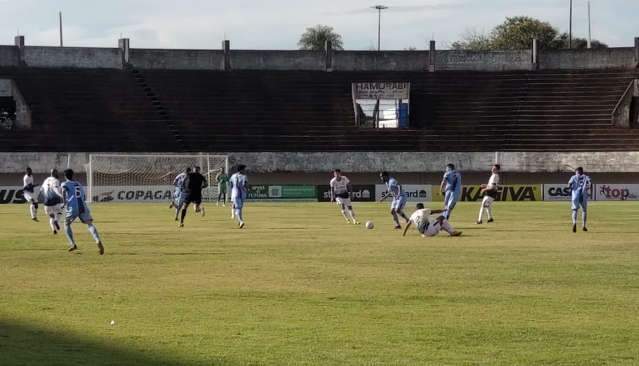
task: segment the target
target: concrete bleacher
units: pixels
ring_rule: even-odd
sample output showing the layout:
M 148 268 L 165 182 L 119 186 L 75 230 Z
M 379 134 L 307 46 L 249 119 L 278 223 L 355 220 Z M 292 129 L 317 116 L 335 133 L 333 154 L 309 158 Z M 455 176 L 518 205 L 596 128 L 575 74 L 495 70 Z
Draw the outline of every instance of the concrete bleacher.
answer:
M 0 68 L 0 78 L 14 79 L 32 110 L 32 129 L 0 133 L 1 151 L 112 151 L 145 152 L 216 151 L 220 152 L 305 151 L 639 151 L 639 131 L 612 126 L 612 112 L 631 80 L 639 77 L 637 70 L 571 70 L 504 72 L 440 71 L 435 73 L 421 72 L 224 71 Z M 411 129 L 359 129 L 355 124 L 351 89 L 351 82 L 376 80 L 411 81 Z

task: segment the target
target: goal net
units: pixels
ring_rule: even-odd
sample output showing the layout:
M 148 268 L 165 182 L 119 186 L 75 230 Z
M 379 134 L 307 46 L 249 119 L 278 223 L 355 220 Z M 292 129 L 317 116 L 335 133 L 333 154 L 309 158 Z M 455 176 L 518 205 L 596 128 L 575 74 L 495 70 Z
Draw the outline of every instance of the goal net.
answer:
M 202 193 L 203 200 L 211 200 L 217 193 L 216 175 L 221 171 L 228 172 L 228 157 L 221 155 L 209 155 L 205 154 L 191 155 L 176 155 L 144 154 L 133 155 L 125 154 L 90 154 L 87 166 L 87 194 L 89 202 L 167 202 L 171 200 L 174 189 L 173 182 L 176 176 L 184 171 L 188 167 L 193 168 L 197 166 L 201 168 L 201 172 L 210 184 Z

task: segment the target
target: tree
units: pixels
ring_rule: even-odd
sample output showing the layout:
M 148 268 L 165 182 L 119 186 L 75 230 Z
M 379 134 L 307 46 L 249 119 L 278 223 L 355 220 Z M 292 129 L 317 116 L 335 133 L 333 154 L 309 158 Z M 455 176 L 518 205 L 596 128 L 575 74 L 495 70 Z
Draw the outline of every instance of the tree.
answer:
M 517 17 L 507 17 L 505 22 L 499 25 L 492 31 L 491 36 L 492 40 L 491 45 L 493 49 L 502 50 L 510 50 L 527 49 L 531 47 L 532 38 L 537 38 L 539 43 L 539 47 L 543 49 L 549 47 L 554 39 L 558 36 L 558 32 L 550 23 L 541 21 L 530 17 L 522 16 Z
M 462 40 L 452 43 L 451 48 L 457 50 L 463 50 L 484 51 L 492 49 L 492 40 L 489 34 L 484 33 L 473 30 L 467 30 L 462 37 Z
M 556 49 L 560 49 L 569 48 L 569 33 L 563 33 L 559 36 L 551 43 L 550 48 Z M 572 49 L 586 49 L 588 41 L 584 38 L 578 38 L 573 37 L 572 42 Z M 604 43 L 597 40 L 592 40 L 591 45 L 591 49 L 597 49 L 608 48 L 608 45 Z
M 324 50 L 326 41 L 330 41 L 334 50 L 343 50 L 342 36 L 334 31 L 333 27 L 322 25 L 316 25 L 316 26 L 307 28 L 300 38 L 298 45 L 301 50 L 315 50 L 317 51 Z

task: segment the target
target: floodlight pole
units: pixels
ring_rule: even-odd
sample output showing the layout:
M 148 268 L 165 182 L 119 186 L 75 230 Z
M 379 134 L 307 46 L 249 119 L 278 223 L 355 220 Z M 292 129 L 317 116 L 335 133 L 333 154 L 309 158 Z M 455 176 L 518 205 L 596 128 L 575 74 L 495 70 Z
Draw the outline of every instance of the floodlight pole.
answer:
M 592 46 L 591 31 L 591 5 L 589 0 L 587 4 L 588 6 L 588 42 L 587 47 L 589 50 Z
M 59 33 L 60 43 L 60 47 L 63 47 L 63 34 L 62 17 L 62 13 L 60 10 L 59 15 Z
M 570 6 L 569 25 L 569 48 L 572 49 L 572 26 L 573 8 L 573 2 L 574 1 L 570 0 Z
M 382 50 L 381 49 L 381 11 L 387 9 L 388 9 L 388 7 L 383 5 L 377 5 L 371 8 L 378 10 L 378 51 Z

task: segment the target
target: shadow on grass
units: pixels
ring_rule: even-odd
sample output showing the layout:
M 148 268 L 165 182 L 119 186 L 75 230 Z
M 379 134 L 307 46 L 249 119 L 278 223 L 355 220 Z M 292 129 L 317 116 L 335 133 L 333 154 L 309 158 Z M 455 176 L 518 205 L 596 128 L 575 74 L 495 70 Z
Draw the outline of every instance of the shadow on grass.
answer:
M 40 329 L 31 325 L 21 324 L 0 319 L 0 365 L 6 366 L 14 365 L 152 365 L 174 366 L 194 363 L 186 361 L 181 361 L 167 354 L 163 354 L 150 350 L 136 350 L 111 344 L 106 344 L 97 339 L 87 339 L 78 334 L 72 334 L 44 329 Z M 197 364 L 216 365 L 237 365 L 238 363 L 220 358 L 208 357 Z M 116 342 L 111 338 L 110 343 Z

